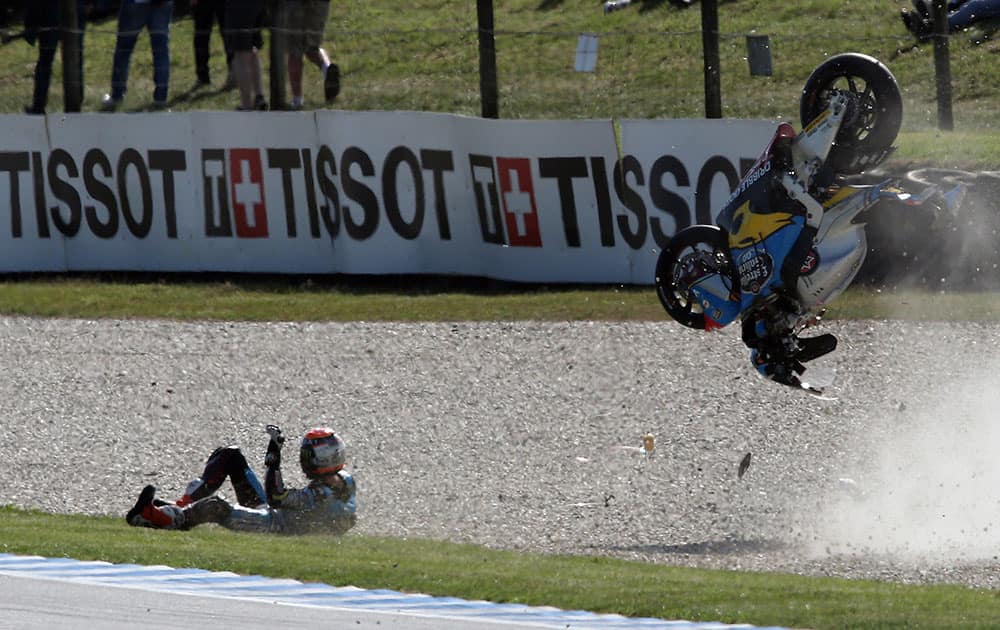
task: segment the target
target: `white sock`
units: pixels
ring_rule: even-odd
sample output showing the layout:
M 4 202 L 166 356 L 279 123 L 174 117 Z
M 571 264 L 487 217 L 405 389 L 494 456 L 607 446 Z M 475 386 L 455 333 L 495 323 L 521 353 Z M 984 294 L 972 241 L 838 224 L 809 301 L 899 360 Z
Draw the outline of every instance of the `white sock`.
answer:
M 301 96 L 293 96 L 292 99 L 292 103 L 290 103 L 294 106 L 302 106 L 304 103 L 304 98 Z

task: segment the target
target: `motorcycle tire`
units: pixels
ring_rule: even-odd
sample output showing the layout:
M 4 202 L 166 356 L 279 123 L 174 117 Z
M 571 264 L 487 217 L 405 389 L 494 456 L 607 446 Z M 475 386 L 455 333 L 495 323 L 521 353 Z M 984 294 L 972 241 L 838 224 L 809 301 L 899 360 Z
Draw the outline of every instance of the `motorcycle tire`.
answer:
M 833 89 L 853 93 L 855 106 L 850 109 L 831 149 L 826 163 L 835 173 L 847 175 L 857 174 L 875 166 L 888 155 L 899 131 L 902 120 L 902 97 L 898 83 L 888 67 L 873 57 L 858 53 L 843 53 L 829 58 L 815 69 L 807 79 L 800 100 L 800 117 L 804 127 L 827 108 Z
M 674 320 L 689 328 L 702 329 L 706 328 L 706 319 L 701 306 L 694 300 L 686 287 L 681 285 L 681 277 L 685 266 L 697 250 L 710 251 L 716 259 L 724 261 L 725 268 L 720 271 L 726 275 L 731 287 L 738 287 L 738 277 L 729 255 L 727 232 L 719 227 L 710 225 L 693 225 L 678 231 L 663 249 L 657 260 L 654 283 L 661 305 Z M 701 270 L 705 273 L 719 273 L 720 270 Z

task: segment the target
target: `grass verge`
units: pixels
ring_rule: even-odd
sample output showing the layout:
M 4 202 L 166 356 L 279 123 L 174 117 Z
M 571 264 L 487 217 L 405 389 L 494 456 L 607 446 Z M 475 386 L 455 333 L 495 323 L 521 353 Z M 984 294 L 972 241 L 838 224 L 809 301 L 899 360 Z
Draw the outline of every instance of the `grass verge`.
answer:
M 7 280 L 0 283 L 0 314 L 49 317 L 248 321 L 661 321 L 668 319 L 651 286 L 603 286 L 595 287 L 522 285 L 470 279 L 440 279 L 416 277 L 385 279 L 263 279 L 241 278 L 226 280 L 105 280 L 78 278 Z M 959 293 L 850 289 L 831 306 L 826 319 L 867 319 L 1000 321 L 1000 293 Z
M 201 568 L 325 583 L 532 605 L 545 605 L 630 616 L 819 628 L 950 628 L 992 628 L 1000 615 L 1000 593 L 948 585 L 904 585 L 878 582 L 683 568 L 601 558 L 522 554 L 420 539 L 403 540 L 349 535 L 343 538 L 267 536 L 235 533 L 211 525 L 184 533 L 129 528 L 120 518 L 56 515 L 0 507 L 1 552 L 152 565 Z

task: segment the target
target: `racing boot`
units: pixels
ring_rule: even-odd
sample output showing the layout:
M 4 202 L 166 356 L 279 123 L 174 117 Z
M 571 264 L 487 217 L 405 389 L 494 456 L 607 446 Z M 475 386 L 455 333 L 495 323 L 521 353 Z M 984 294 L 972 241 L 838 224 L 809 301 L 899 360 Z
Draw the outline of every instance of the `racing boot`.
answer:
M 766 352 L 755 348 L 750 351 L 750 360 L 753 366 L 760 375 L 777 383 L 797 388 L 801 386 L 799 375 L 805 371 L 804 367 L 799 361 L 773 357 Z
M 185 517 L 183 510 L 174 505 L 165 504 L 161 505 L 154 504 L 155 492 L 155 486 L 147 485 L 141 492 L 135 505 L 126 515 L 125 519 L 129 525 L 137 527 L 145 527 L 161 529 L 180 529 L 184 527 Z
M 815 359 L 825 355 L 836 349 L 837 343 L 837 338 L 831 334 L 827 333 L 815 337 L 803 338 L 796 338 L 800 349 L 794 355 L 795 360 L 804 363 Z

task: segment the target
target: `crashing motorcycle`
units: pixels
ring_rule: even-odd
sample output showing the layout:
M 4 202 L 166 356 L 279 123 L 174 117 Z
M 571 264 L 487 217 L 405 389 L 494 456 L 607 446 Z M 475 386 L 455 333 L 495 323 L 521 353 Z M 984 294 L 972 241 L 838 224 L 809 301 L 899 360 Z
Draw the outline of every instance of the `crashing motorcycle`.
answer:
M 656 263 L 655 286 L 661 304 L 672 318 L 687 327 L 705 330 L 721 329 L 740 318 L 743 342 L 751 349 L 751 362 L 760 374 L 782 384 L 821 394 L 822 387 L 807 380 L 805 363 L 835 350 L 838 341 L 831 334 L 800 338 L 803 330 L 819 323 L 827 305 L 851 285 L 864 261 L 868 250 L 864 219 L 867 212 L 886 200 L 908 204 L 936 203 L 953 206 L 961 195 L 959 188 L 944 192 L 933 185 L 917 193 L 905 192 L 894 179 L 863 185 L 852 183 L 854 177 L 881 164 L 891 152 L 902 121 L 902 98 L 898 83 L 888 68 L 875 58 L 856 53 L 844 53 L 830 57 L 812 72 L 801 91 L 800 114 L 803 129 L 797 133 L 789 123 L 780 123 L 766 148 L 738 184 L 712 225 L 693 225 L 679 230 L 662 250 Z

